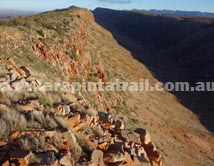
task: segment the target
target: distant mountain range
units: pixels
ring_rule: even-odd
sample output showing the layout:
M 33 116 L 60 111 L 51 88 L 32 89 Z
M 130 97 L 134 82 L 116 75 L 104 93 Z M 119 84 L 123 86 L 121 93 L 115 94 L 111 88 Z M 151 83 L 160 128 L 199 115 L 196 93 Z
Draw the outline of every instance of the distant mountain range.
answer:
M 214 13 L 206 12 L 193 11 L 189 11 L 173 10 L 165 10 L 167 9 L 161 10 L 152 9 L 148 10 L 133 10 L 135 11 L 148 12 L 156 14 L 172 15 L 185 16 L 190 16 L 205 17 L 214 17 Z
M 32 15 L 39 13 L 39 12 L 34 11 L 22 10 L 6 9 L 0 9 L 0 18 L 1 20 L 8 19 L 19 16 L 23 16 Z
M 189 16 L 206 17 L 214 17 L 214 13 L 207 12 L 191 11 L 172 10 L 165 10 L 167 9 L 161 10 L 154 9 L 146 10 L 139 10 L 135 9 L 132 11 L 143 13 L 147 12 L 155 14 L 173 15 L 184 16 Z M 21 16 L 33 15 L 39 13 L 38 11 L 21 10 L 11 9 L 0 9 L 0 20 L 9 19 L 14 17 Z

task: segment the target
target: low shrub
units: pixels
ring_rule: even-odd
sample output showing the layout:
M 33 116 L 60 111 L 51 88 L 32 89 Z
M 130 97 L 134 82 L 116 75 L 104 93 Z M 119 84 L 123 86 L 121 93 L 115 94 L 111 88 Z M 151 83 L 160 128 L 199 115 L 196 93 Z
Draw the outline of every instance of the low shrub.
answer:
M 45 142 L 45 137 L 39 133 L 36 134 L 32 136 L 26 135 L 24 135 L 19 137 L 16 142 L 17 142 L 21 149 L 26 150 L 31 150 L 31 151 L 39 153 L 39 152 L 43 152 L 47 151 L 47 148 Z
M 44 37 L 45 35 L 43 31 L 44 30 L 39 29 L 41 30 L 37 30 L 37 32 L 40 36 Z

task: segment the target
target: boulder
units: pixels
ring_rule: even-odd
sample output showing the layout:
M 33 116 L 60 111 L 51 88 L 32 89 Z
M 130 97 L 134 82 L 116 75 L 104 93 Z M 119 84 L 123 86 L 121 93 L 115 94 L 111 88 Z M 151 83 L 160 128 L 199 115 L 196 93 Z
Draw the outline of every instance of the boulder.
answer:
M 19 149 L 11 149 L 9 153 L 10 161 L 10 163 L 13 163 L 17 165 L 24 165 L 22 166 L 27 165 L 29 164 L 29 160 L 31 153 L 30 151 Z
M 68 93 L 66 93 L 62 95 L 63 103 L 67 104 L 71 104 L 77 102 L 77 97 L 76 99 L 75 95 Z
M 122 166 L 134 166 L 134 162 L 131 157 L 126 151 L 125 153 L 125 161 L 126 163 Z
M 150 135 L 147 130 L 140 128 L 138 128 L 134 131 L 139 134 L 140 134 L 140 138 L 142 143 L 145 144 L 149 144 L 147 143 L 151 142 L 151 138 Z
M 30 86 L 30 85 L 24 78 L 20 80 L 17 80 L 11 83 L 11 87 L 12 87 L 14 91 L 23 91 L 27 90 Z
M 80 118 L 81 118 L 80 114 L 75 114 L 75 115 L 67 119 L 67 121 L 70 127 L 73 128 L 77 126 L 81 123 Z
M 67 105 L 63 105 L 62 110 L 62 116 L 64 116 L 69 115 L 70 111 L 70 107 Z
M 129 142 L 133 142 L 137 144 L 141 144 L 140 135 L 140 134 L 127 130 L 121 130 L 121 136 L 124 141 Z
M 149 142 L 149 144 L 144 146 L 144 148 L 151 163 L 155 163 L 159 165 L 161 165 L 162 161 L 162 157 L 161 154 L 156 148 L 155 144 L 153 142 Z
M 103 156 L 104 155 L 103 152 L 100 150 L 94 150 L 92 153 L 91 157 L 91 161 L 92 165 L 96 166 L 100 165 L 98 166 L 106 166 L 104 165 Z
M 106 142 L 111 142 L 112 140 L 111 134 L 109 132 L 108 134 L 101 136 L 102 135 L 99 136 L 95 135 L 97 136 L 94 140 L 95 143 L 100 144 Z
M 72 162 L 71 156 L 70 152 L 60 158 L 59 160 L 59 164 L 60 164 L 64 166 L 72 166 L 73 165 Z
M 146 153 L 142 147 L 141 148 L 137 147 L 133 147 L 132 149 L 131 147 L 131 153 L 132 157 L 136 158 L 136 160 L 135 158 L 136 162 L 145 163 L 149 163 L 149 158 L 148 158 Z
M 86 148 L 91 151 L 92 151 L 96 149 L 98 145 L 94 142 L 88 141 L 87 144 L 88 147 Z
M 112 116 L 110 114 L 103 112 L 99 112 L 98 114 L 99 118 L 99 122 L 100 121 L 104 123 L 112 123 L 113 121 Z
M 11 82 L 15 81 L 18 77 L 15 73 L 12 73 L 10 76 L 10 80 Z
M 131 156 L 137 156 L 137 153 L 135 147 L 131 147 L 131 148 L 127 150 Z
M 54 115 L 57 116 L 62 116 L 63 109 L 62 111 L 63 108 L 62 105 L 60 105 L 56 107 L 54 111 Z
M 1 166 L 10 166 L 10 163 L 8 159 L 6 162 L 5 160 L 4 164 L 3 162 Z
M 115 130 L 121 130 L 125 129 L 125 126 L 122 120 L 116 120 L 115 125 Z
M 53 151 L 48 151 L 46 152 L 37 154 L 39 155 L 37 156 L 41 159 L 40 163 L 43 164 L 50 164 L 54 163 L 57 159 L 55 155 L 55 152 Z
M 108 152 L 104 154 L 104 159 L 103 159 L 105 163 L 116 163 L 125 161 L 125 155 L 123 153 L 117 152 Z
M 84 123 L 80 123 L 80 124 L 72 129 L 75 131 L 79 131 L 83 129 L 84 127 Z
M 56 153 L 60 152 L 58 150 L 54 145 L 46 143 L 46 150 L 49 151 L 54 151 Z
M 143 161 L 138 157 L 134 157 L 134 162 L 133 166 L 151 166 L 149 162 L 147 161 Z
M 31 111 L 35 110 L 35 106 L 31 103 L 29 103 L 25 105 L 19 105 L 19 107 L 22 111 L 26 111 L 27 113 L 27 111 Z
M 30 76 L 31 75 L 29 70 L 24 66 L 21 66 L 20 68 L 25 74 L 26 78 Z
M 122 153 L 126 152 L 124 150 L 125 143 L 122 141 L 115 141 L 114 143 L 109 146 L 108 151 L 114 152 L 118 152 Z
M 0 141 L 0 148 L 8 144 L 8 143 L 4 141 Z
M 143 147 L 141 147 L 136 150 L 137 152 L 137 156 L 141 156 L 139 157 L 145 159 L 145 161 L 149 161 L 149 159 L 146 152 Z
M 102 150 L 103 151 L 107 151 L 107 150 L 109 147 L 109 143 L 108 142 L 104 142 L 98 145 L 98 149 Z
M 42 86 L 43 85 L 43 81 L 38 79 L 35 79 L 35 81 L 38 86 Z
M 12 141 L 18 138 L 18 136 L 22 133 L 19 131 L 15 131 L 11 133 L 9 137 L 10 140 Z
M 3 92 L 9 92 L 13 91 L 13 89 L 9 84 L 5 83 L 4 84 L 0 86 L 0 91 Z
M 98 124 L 96 124 L 92 126 L 92 130 L 95 136 L 96 136 L 102 139 L 101 137 L 105 136 L 103 135 L 105 134 L 103 129 L 101 125 L 97 123 Z

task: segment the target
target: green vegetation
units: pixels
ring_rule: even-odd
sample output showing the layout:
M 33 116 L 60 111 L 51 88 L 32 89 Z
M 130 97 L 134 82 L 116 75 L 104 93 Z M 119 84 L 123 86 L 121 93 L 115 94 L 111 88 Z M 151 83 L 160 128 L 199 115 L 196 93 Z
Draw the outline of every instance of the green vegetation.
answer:
M 44 37 L 45 35 L 42 29 L 38 30 L 37 29 L 37 33 L 41 36 Z
M 39 97 L 39 102 L 43 105 L 50 107 L 52 107 L 54 103 L 54 101 L 52 99 L 45 95 L 43 95 Z

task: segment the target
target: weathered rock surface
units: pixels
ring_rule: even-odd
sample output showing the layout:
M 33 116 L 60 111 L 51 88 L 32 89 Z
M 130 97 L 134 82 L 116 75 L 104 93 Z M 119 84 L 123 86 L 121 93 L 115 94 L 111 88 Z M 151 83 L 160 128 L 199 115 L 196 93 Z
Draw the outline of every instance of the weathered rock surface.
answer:
M 91 161 L 92 165 L 95 165 L 93 166 L 97 165 L 104 166 L 103 155 L 105 154 L 100 150 L 94 150 L 91 155 Z
M 148 133 L 149 132 L 144 129 L 139 128 L 134 131 L 139 134 L 140 134 L 140 138 L 142 143 L 147 145 L 150 141 L 151 142 L 150 134 Z

